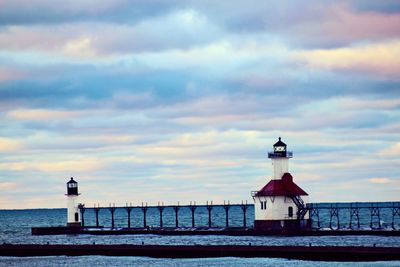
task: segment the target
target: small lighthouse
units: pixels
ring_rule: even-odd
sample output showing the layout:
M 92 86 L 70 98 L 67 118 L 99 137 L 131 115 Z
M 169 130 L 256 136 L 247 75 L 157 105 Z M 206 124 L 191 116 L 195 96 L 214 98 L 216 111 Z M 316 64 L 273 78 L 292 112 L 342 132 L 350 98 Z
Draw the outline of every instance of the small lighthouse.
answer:
M 272 162 L 273 168 L 273 179 L 268 182 L 261 190 L 252 192 L 252 196 L 255 204 L 255 217 L 254 226 L 255 230 L 297 229 L 310 227 L 311 223 L 308 212 L 303 198 L 309 196 L 306 192 L 293 182 L 293 178 L 289 171 L 289 159 L 293 157 L 293 153 L 287 150 L 287 146 L 279 137 L 278 141 L 273 146 L 273 152 L 269 152 L 268 155 Z
M 81 226 L 81 222 L 79 209 L 78 196 L 79 196 L 78 189 L 78 183 L 71 177 L 69 181 L 67 183 L 67 195 L 66 193 L 67 199 L 67 226 L 70 227 L 79 227 Z

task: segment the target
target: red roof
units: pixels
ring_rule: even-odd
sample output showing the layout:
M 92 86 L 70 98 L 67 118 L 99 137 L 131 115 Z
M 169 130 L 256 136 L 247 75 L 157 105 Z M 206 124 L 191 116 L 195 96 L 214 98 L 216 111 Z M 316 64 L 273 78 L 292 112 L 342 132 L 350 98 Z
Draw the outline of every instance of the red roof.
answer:
M 308 195 L 306 192 L 293 182 L 293 178 L 290 173 L 285 173 L 282 177 L 282 179 L 274 180 L 272 180 L 264 186 L 261 190 L 257 192 L 256 196 L 295 196 Z

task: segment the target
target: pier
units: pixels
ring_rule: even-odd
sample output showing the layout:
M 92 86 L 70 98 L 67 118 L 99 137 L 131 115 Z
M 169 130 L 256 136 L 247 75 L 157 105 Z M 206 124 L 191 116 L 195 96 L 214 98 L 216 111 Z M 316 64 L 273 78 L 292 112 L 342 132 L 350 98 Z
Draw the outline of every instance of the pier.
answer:
M 112 229 L 116 229 L 115 216 L 116 211 L 121 211 L 125 212 L 126 223 L 123 228 L 132 228 L 132 213 L 140 213 L 142 218 L 141 228 L 152 228 L 156 227 L 160 228 L 164 228 L 164 217 L 167 212 L 174 217 L 174 227 L 177 228 L 181 227 L 180 219 L 182 215 L 180 216 L 181 211 L 185 209 L 191 213 L 191 225 L 186 225 L 184 226 L 193 228 L 200 227 L 214 228 L 213 213 L 216 209 L 223 210 L 225 218 L 225 227 L 230 227 L 230 220 L 233 220 L 229 215 L 231 210 L 234 208 L 239 208 L 242 212 L 242 219 L 235 218 L 243 229 L 248 226 L 248 208 L 255 206 L 252 204 L 248 204 L 247 201 L 243 201 L 239 204 L 232 204 L 228 201 L 226 201 L 222 204 L 214 204 L 213 201 L 208 201 L 204 204 L 197 204 L 194 201 L 189 203 L 189 205 L 180 205 L 179 202 L 175 205 L 166 205 L 162 202 L 160 202 L 156 205 L 151 206 L 146 203 L 136 206 L 126 203 L 126 206 L 115 206 L 115 204 L 109 204 L 109 206 L 102 207 L 97 204 L 92 207 L 88 207 L 83 204 L 78 205 L 81 215 L 81 226 L 86 227 L 85 221 L 88 221 L 84 217 L 88 215 L 88 211 L 95 216 L 95 225 L 89 225 L 93 228 L 108 227 Z M 201 209 L 207 213 L 207 224 L 199 225 L 196 223 L 200 220 L 196 219 L 197 212 Z M 111 225 L 100 225 L 99 213 L 109 213 L 111 221 Z M 153 210 L 153 215 L 158 216 L 158 225 L 148 225 L 148 211 Z
M 108 205 L 110 207 L 99 207 L 101 206 L 87 207 L 84 205 L 80 205 L 80 209 L 82 221 L 82 227 L 85 227 L 85 217 L 86 211 L 94 211 L 95 219 L 96 223 L 95 227 L 108 227 L 115 228 L 115 217 L 114 215 L 116 210 L 122 210 L 126 212 L 126 228 L 131 228 L 131 217 L 132 211 L 138 211 L 142 214 L 143 222 L 142 224 L 143 228 L 154 227 L 164 228 L 163 215 L 167 212 L 174 212 L 175 224 L 175 228 L 179 228 L 179 211 L 186 209 L 190 211 L 191 217 L 191 225 L 186 227 L 203 227 L 214 228 L 212 211 L 216 209 L 220 211 L 224 210 L 225 222 L 224 227 L 228 228 L 230 219 L 229 212 L 232 208 L 239 207 L 242 211 L 242 219 L 235 218 L 241 221 L 241 226 L 247 229 L 247 210 L 255 205 L 244 202 L 240 204 L 231 204 L 229 201 L 222 204 L 215 204 L 211 201 L 201 205 L 197 205 L 196 202 L 192 202 L 188 205 L 164 205 L 161 201 L 158 205 L 152 206 L 145 204 L 138 206 L 127 205 L 123 206 Z M 324 227 L 328 227 L 332 230 L 347 229 L 359 229 L 369 227 L 372 229 L 382 229 L 382 218 L 390 222 L 390 225 L 393 230 L 399 230 L 396 226 L 396 222 L 400 225 L 400 202 L 358 202 L 354 203 L 308 203 L 305 210 L 310 213 L 314 229 L 322 229 L 321 214 L 329 218 L 329 224 Z M 207 225 L 196 225 L 196 210 L 204 208 L 207 212 Z M 147 211 L 151 209 L 157 211 L 159 219 L 159 225 L 148 225 L 147 220 L 148 215 Z M 109 212 L 112 224 L 108 226 L 99 224 L 99 212 Z
M 231 204 L 229 201 L 222 204 L 214 204 L 211 200 L 202 205 L 197 204 L 193 201 L 188 205 L 165 205 L 160 201 L 158 205 L 150 206 L 143 202 L 142 205 L 134 206 L 128 203 L 124 206 L 115 206 L 115 204 L 109 204 L 109 206 L 101 207 L 99 205 L 95 205 L 92 207 L 88 207 L 83 204 L 79 206 L 82 221 L 80 226 L 84 227 L 87 226 L 85 216 L 88 216 L 88 211 L 95 216 L 96 225 L 89 225 L 92 227 L 111 227 L 112 229 L 116 228 L 115 219 L 115 211 L 121 211 L 125 212 L 126 223 L 123 228 L 131 228 L 132 222 L 132 213 L 140 213 L 143 220 L 141 226 L 144 228 L 155 227 L 164 228 L 164 215 L 168 212 L 170 216 L 173 212 L 174 222 L 174 227 L 177 228 L 181 225 L 180 220 L 180 212 L 184 209 L 190 211 L 191 217 L 191 223 L 190 227 L 205 227 L 212 228 L 214 227 L 213 216 L 213 212 L 215 209 L 224 210 L 225 218 L 225 227 L 229 227 L 229 220 L 230 222 L 229 211 L 233 208 L 240 208 L 242 211 L 242 221 L 240 222 L 242 227 L 246 228 L 248 224 L 247 221 L 247 211 L 249 207 L 254 206 L 253 204 L 248 204 L 246 200 L 239 204 Z M 195 212 L 201 209 L 205 210 L 207 213 L 207 224 L 203 225 L 198 225 L 196 218 L 197 213 Z M 110 217 L 111 225 L 100 225 L 100 221 L 99 219 L 100 213 L 109 213 Z M 148 225 L 148 211 L 152 210 L 158 218 L 158 225 Z
M 307 204 L 307 208 L 310 214 L 310 219 L 311 217 L 313 229 L 318 230 L 322 228 L 328 228 L 332 230 L 338 230 L 342 229 L 357 230 L 364 228 L 369 228 L 372 230 L 378 230 L 383 229 L 382 221 L 385 221 L 387 225 L 393 230 L 399 230 L 400 220 L 400 202 L 356 202 L 352 203 L 311 203 Z M 329 224 L 322 225 L 321 215 L 329 218 Z
M 306 206 L 312 220 L 312 229 L 301 230 L 279 229 L 264 231 L 255 230 L 247 221 L 249 216 L 249 209 L 254 209 L 254 205 L 244 202 L 237 204 L 232 204 L 227 201 L 221 204 L 216 204 L 211 201 L 202 204 L 191 202 L 187 205 L 165 205 L 161 202 L 156 205 L 150 206 L 145 203 L 135 206 L 128 204 L 124 206 L 116 206 L 112 204 L 102 207 L 98 205 L 87 207 L 81 203 L 80 207 L 81 227 L 32 227 L 32 235 L 83 234 L 99 235 L 142 234 L 173 235 L 234 235 L 238 236 L 265 235 L 307 235 L 311 236 L 328 235 L 371 235 L 400 236 L 400 202 L 378 202 L 370 203 L 366 202 L 352 203 L 311 203 Z M 165 223 L 165 218 L 169 218 L 169 223 Z M 99 215 L 103 216 L 104 225 Z M 90 221 L 94 224 L 86 224 Z M 231 210 L 236 211 L 233 215 Z M 117 215 L 119 214 L 117 223 Z

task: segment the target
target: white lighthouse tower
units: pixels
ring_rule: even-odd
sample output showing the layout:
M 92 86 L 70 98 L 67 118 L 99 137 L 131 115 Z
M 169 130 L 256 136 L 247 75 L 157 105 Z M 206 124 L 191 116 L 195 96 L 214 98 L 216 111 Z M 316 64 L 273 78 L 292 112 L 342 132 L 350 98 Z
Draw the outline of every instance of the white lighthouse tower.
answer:
M 268 155 L 272 162 L 273 168 L 273 179 L 268 182 L 261 190 L 252 192 L 252 196 L 255 204 L 255 217 L 254 226 L 255 230 L 297 229 L 310 227 L 311 223 L 308 212 L 303 199 L 309 195 L 306 192 L 293 182 L 293 178 L 289 171 L 289 159 L 293 157 L 293 153 L 288 151 L 285 143 L 280 138 L 273 146 L 273 152 L 269 152 Z
M 71 177 L 69 181 L 67 183 L 67 195 L 66 193 L 67 199 L 67 226 L 70 227 L 80 227 L 81 225 L 81 221 L 79 208 L 78 197 L 79 196 L 78 191 L 78 183 Z

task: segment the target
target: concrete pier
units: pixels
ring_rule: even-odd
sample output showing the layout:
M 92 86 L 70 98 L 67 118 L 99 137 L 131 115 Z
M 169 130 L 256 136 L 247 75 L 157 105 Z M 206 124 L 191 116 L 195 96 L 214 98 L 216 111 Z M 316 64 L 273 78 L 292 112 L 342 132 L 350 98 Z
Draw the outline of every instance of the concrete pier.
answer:
M 363 261 L 400 260 L 400 248 L 396 247 L 379 247 L 317 246 L 252 246 L 251 244 L 246 246 L 240 245 L 173 245 L 85 245 L 51 245 L 29 244 L 4 244 L 0 246 L 0 256 L 15 256 L 19 257 L 34 256 L 53 256 L 62 255 L 73 256 L 94 255 L 117 256 L 143 256 L 161 258 L 199 258 L 222 257 L 267 257 L 323 261 Z

